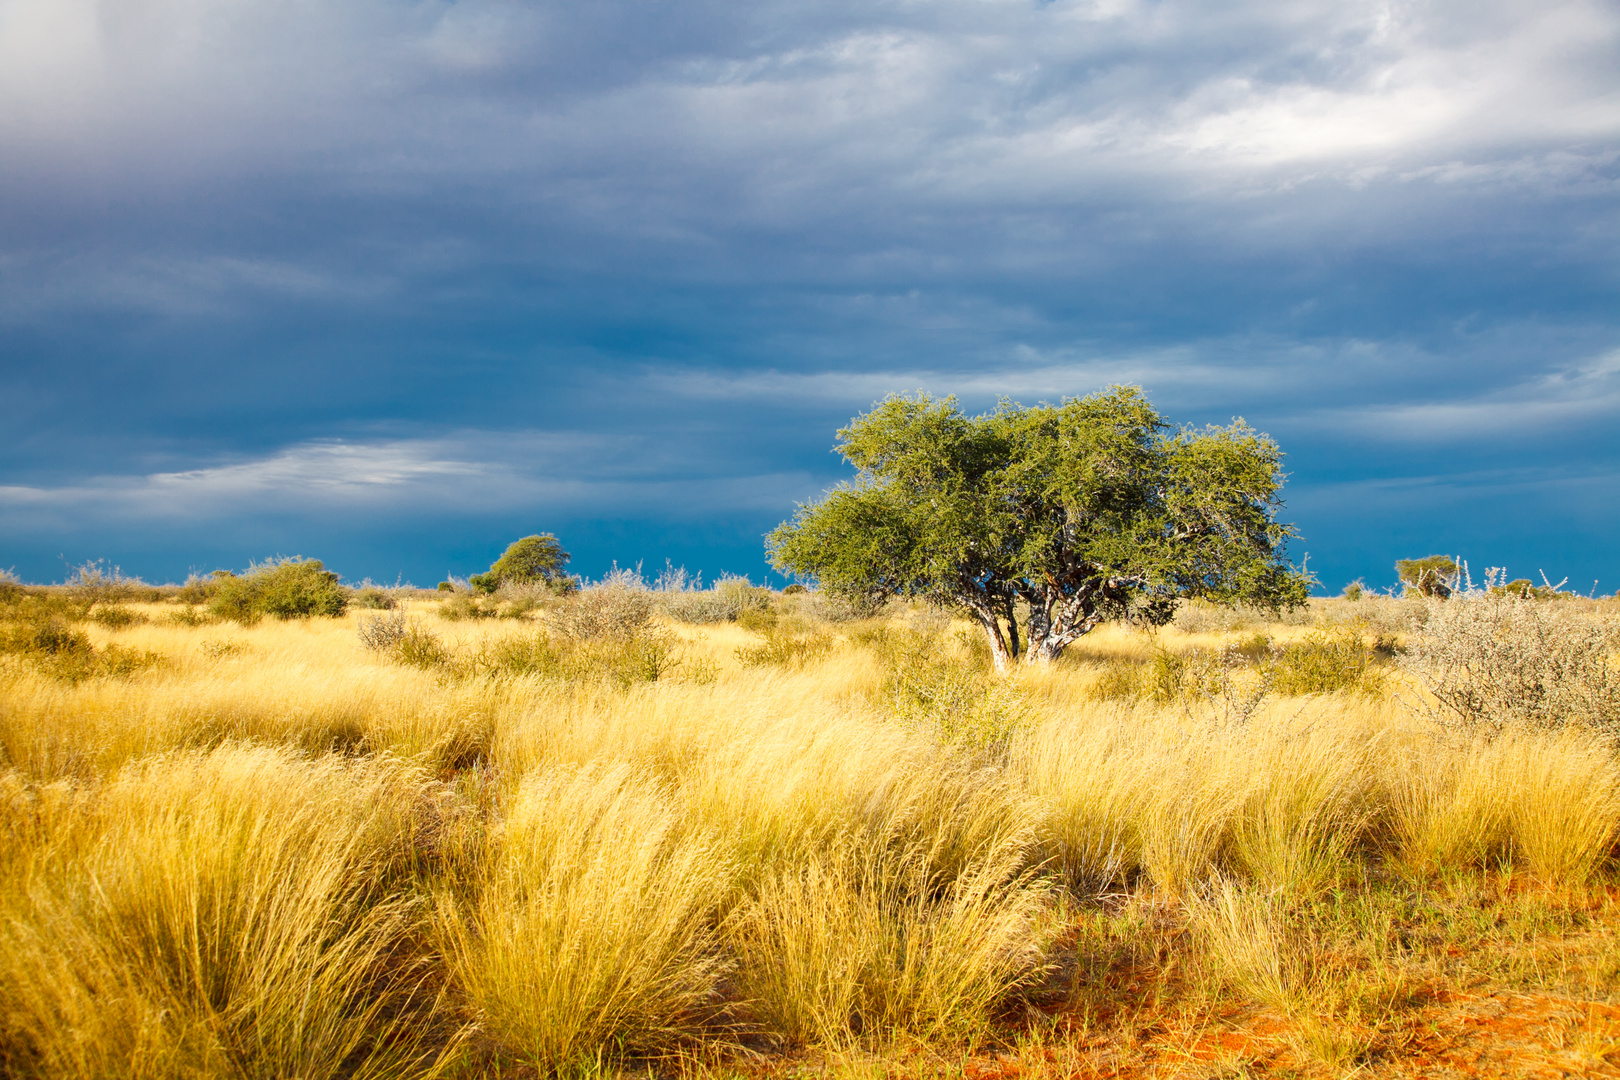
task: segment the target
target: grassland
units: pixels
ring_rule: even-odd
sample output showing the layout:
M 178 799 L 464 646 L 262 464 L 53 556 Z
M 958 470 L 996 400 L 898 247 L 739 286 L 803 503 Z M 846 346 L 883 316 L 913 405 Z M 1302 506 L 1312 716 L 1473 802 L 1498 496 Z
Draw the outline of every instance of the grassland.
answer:
M 1510 1076 L 1611 1074 L 1620 1063 L 1620 759 L 1608 734 L 1587 724 L 1451 724 L 1394 655 L 1407 644 L 1412 615 L 1395 601 L 1325 602 L 1283 623 L 1196 609 L 1158 632 L 1110 625 L 1080 641 L 1060 663 L 997 681 L 965 628 L 918 609 L 832 622 L 810 597 L 753 597 L 736 620 L 694 625 L 651 614 L 624 636 L 557 599 L 484 612 L 415 595 L 396 611 L 237 626 L 169 601 L 86 608 L 74 665 L 14 649 L 0 668 L 0 1071 L 16 1077 L 476 1077 L 631 1073 L 667 1076 Z M 1589 603 L 1579 614 L 1598 626 L 1620 612 Z

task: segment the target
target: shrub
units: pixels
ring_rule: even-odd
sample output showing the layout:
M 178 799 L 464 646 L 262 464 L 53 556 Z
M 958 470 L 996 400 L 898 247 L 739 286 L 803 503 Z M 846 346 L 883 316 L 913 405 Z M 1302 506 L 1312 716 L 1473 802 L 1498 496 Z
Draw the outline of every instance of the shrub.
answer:
M 620 689 L 666 677 L 680 665 L 671 642 L 663 635 L 654 632 L 627 638 L 606 637 L 589 640 L 550 637 L 544 633 L 529 637 L 504 639 L 486 646 L 469 662 L 468 671 L 490 675 L 534 675 L 571 682 L 607 684 Z
M 1254 614 L 1237 608 L 1220 606 L 1204 601 L 1194 600 L 1179 605 L 1171 621 L 1176 628 L 1190 634 L 1246 630 L 1255 627 L 1259 621 Z
M 1523 600 L 1548 600 L 1573 598 L 1575 594 L 1562 591 L 1560 587 L 1549 582 L 1543 575 L 1544 585 L 1537 586 L 1528 578 L 1516 579 L 1512 581 L 1489 586 L 1486 591 L 1489 597 L 1507 597 Z M 1500 576 L 1505 579 L 1505 571 Z
M 954 642 L 954 651 L 941 633 L 906 629 L 875 628 L 859 637 L 879 655 L 888 670 L 880 691 L 893 716 L 909 727 L 927 731 L 944 743 L 998 750 L 1025 715 L 1023 694 L 1012 681 L 993 678 L 989 646 L 983 635 L 960 631 Z
M 1366 646 L 1359 626 L 1313 631 L 1302 641 L 1278 645 L 1260 632 L 1216 650 L 1197 648 L 1178 652 L 1157 645 L 1146 663 L 1117 662 L 1110 665 L 1091 689 L 1093 699 L 1139 699 L 1165 704 L 1213 703 L 1223 706 L 1230 719 L 1247 718 L 1267 694 L 1299 696 L 1349 690 L 1373 695 L 1384 689 L 1383 669 L 1376 664 L 1377 649 Z M 1380 637 L 1379 644 L 1389 649 L 1388 643 Z
M 393 611 L 388 614 L 363 620 L 358 624 L 357 632 L 363 647 L 372 651 L 385 652 L 395 648 L 406 635 L 410 625 L 403 612 Z
M 207 578 L 194 574 L 190 575 L 175 595 L 175 599 L 182 604 L 193 605 L 201 605 L 210 602 L 217 593 L 220 579 L 232 576 L 229 571 L 216 570 Z
M 709 624 L 734 621 L 740 613 L 733 601 L 713 590 L 694 591 L 664 593 L 658 596 L 658 607 L 671 619 L 690 624 Z
M 688 578 L 684 568 L 666 569 L 656 583 L 659 607 L 669 618 L 692 624 L 704 624 L 743 620 L 748 628 L 758 628 L 764 624 L 746 622 L 750 615 L 769 614 L 773 608 L 773 595 L 769 589 L 752 585 L 746 576 L 724 575 L 711 589 L 701 589 L 701 578 Z
M 715 593 L 734 604 L 739 614 L 749 611 L 771 611 L 773 597 L 770 589 L 753 585 L 747 576 L 724 574 L 714 586 Z
M 205 610 L 194 606 L 186 606 L 165 614 L 164 620 L 173 625 L 191 627 L 210 625 L 219 621 L 217 617 Z
M 822 592 L 806 592 L 789 595 L 784 591 L 782 608 L 809 620 L 836 624 L 872 619 L 883 615 L 889 607 L 889 602 L 870 597 L 835 595 Z
M 121 604 L 98 604 L 90 613 L 89 618 L 98 624 L 109 629 L 120 629 L 149 622 L 147 616 Z
M 366 609 L 392 611 L 400 605 L 404 591 L 408 586 L 389 587 L 376 584 L 367 579 L 353 590 L 351 602 L 354 606 Z
M 657 607 L 657 597 L 646 586 L 639 572 L 615 567 L 605 578 L 581 591 L 564 603 L 558 605 L 548 613 L 549 622 L 563 636 L 578 640 L 601 638 L 632 639 L 650 626 Z
M 472 593 L 456 591 L 449 594 L 439 605 L 439 616 L 448 621 L 462 621 L 496 617 L 500 607 L 494 602 L 480 597 Z
M 1595 727 L 1620 734 L 1620 679 L 1608 658 L 1617 638 L 1615 623 L 1587 616 L 1566 607 L 1501 596 L 1431 605 L 1423 626 L 1413 635 L 1404 665 L 1424 684 L 1438 704 L 1436 718 L 1470 727 L 1498 728 L 1514 723 L 1546 728 L 1572 724 Z
M 258 563 L 241 576 L 230 574 L 217 577 L 215 593 L 208 606 L 211 613 L 246 625 L 265 615 L 283 619 L 317 616 L 341 616 L 349 601 L 335 574 L 326 570 L 320 560 L 292 558 Z
M 393 654 L 399 662 L 411 666 L 426 669 L 445 667 L 451 663 L 452 655 L 449 649 L 430 631 L 413 624 L 406 628 L 393 648 Z
M 1272 689 L 1279 694 L 1292 696 L 1354 690 L 1364 693 L 1377 693 L 1383 686 L 1382 670 L 1374 664 L 1375 650 L 1366 647 L 1359 629 L 1347 627 L 1332 632 L 1321 630 L 1311 632 L 1303 641 L 1276 647 L 1264 669 Z
M 98 604 L 109 605 L 147 595 L 154 591 L 138 578 L 123 576 L 119 567 L 109 564 L 106 559 L 87 562 L 74 569 L 66 582 L 69 595 L 87 610 Z
M 533 582 L 521 582 L 507 581 L 495 591 L 494 598 L 498 604 L 497 616 L 503 618 L 523 618 L 552 604 L 561 593 L 550 583 L 537 581 Z

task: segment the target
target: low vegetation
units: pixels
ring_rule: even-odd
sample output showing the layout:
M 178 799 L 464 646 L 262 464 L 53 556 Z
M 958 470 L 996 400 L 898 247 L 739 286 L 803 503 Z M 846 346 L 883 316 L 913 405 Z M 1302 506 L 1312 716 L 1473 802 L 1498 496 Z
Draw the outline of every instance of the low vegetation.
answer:
M 19 1077 L 450 1077 L 846 1073 L 889 1076 L 1426 1075 L 1465 1068 L 1600 1074 L 1620 1066 L 1620 775 L 1614 706 L 1619 601 L 1358 596 L 1282 613 L 1187 604 L 1166 624 L 1110 622 L 1077 639 L 1056 661 L 999 676 L 983 627 L 898 601 L 875 611 L 815 593 L 620 571 L 574 590 L 341 588 L 319 562 L 295 559 L 156 591 L 107 571 L 49 591 L 0 582 L 0 1074 Z
M 349 603 L 349 593 L 339 585 L 338 575 L 327 570 L 319 559 L 274 559 L 254 566 L 241 575 L 225 572 L 215 573 L 208 593 L 207 608 L 214 616 L 248 625 L 266 616 L 282 619 L 343 615 Z

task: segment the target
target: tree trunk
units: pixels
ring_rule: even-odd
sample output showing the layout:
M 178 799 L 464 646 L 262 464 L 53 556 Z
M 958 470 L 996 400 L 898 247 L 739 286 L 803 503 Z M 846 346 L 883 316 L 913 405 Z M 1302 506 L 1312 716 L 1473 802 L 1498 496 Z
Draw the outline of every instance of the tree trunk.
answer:
M 1009 669 L 1013 661 L 1013 654 L 1009 649 L 995 611 L 991 607 L 972 604 L 969 609 L 973 617 L 985 631 L 995 669 L 998 674 L 1005 674 Z M 1016 636 L 1016 627 L 1012 630 Z
M 1039 593 L 1025 596 L 1030 606 L 1030 623 L 1024 662 L 1029 665 L 1045 664 L 1056 660 L 1067 646 L 1100 624 L 1102 618 L 1090 590 L 1066 597 L 1054 587 L 1046 587 Z

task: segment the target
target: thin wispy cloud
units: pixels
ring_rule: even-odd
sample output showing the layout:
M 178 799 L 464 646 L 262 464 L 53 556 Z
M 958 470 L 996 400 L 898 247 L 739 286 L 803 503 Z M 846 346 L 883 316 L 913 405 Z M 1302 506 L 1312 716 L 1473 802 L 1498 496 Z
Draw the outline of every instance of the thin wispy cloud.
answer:
M 203 521 L 269 513 L 308 512 L 428 517 L 438 514 L 491 512 L 519 504 L 541 513 L 574 514 L 632 502 L 643 511 L 678 516 L 778 504 L 784 490 L 809 494 L 805 473 L 755 475 L 715 472 L 695 460 L 649 459 L 645 450 L 589 436 L 531 432 L 473 433 L 454 438 L 359 443 L 324 441 L 290 446 L 265 457 L 179 472 L 99 476 L 60 486 L 0 485 L 0 519 L 26 531 L 28 515 L 86 516 L 105 521 Z

